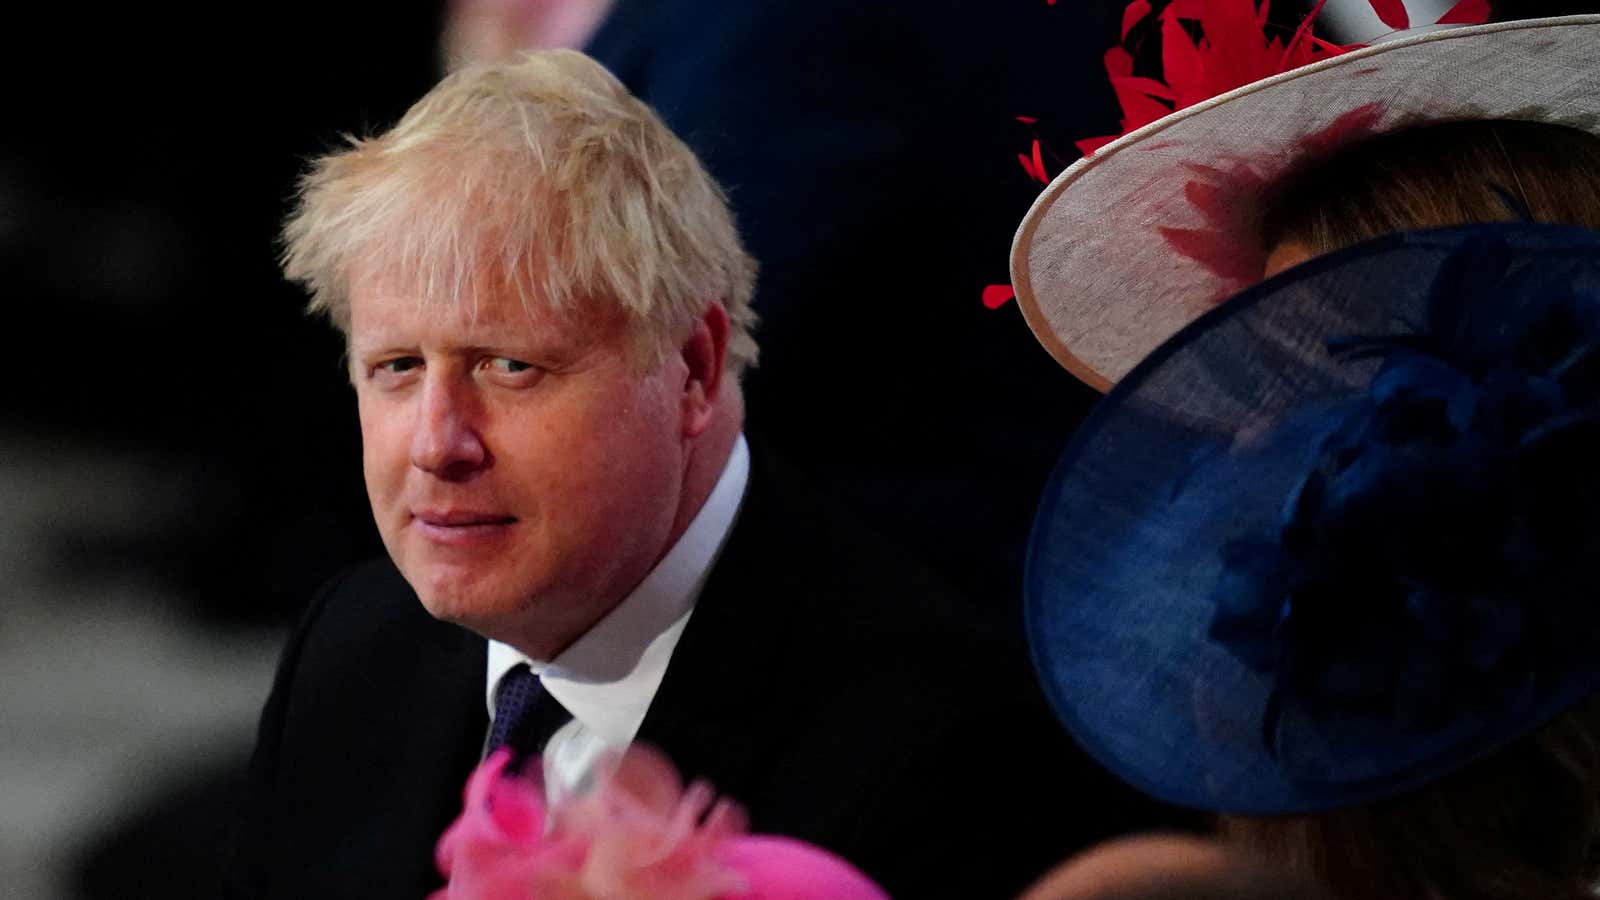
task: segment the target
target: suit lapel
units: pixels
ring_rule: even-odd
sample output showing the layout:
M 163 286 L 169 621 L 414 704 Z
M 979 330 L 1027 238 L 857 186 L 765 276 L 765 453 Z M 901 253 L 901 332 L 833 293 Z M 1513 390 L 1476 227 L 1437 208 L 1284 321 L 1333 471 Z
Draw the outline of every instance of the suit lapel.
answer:
M 791 554 L 779 552 L 783 503 L 760 456 L 753 452 L 749 485 L 737 519 L 691 617 L 638 734 L 639 739 L 666 751 L 686 777 L 708 778 L 721 792 L 740 794 L 762 756 L 757 749 L 772 746 L 768 736 L 781 719 L 796 686 L 791 661 L 804 638 L 785 619 L 795 587 Z M 798 523 L 789 522 L 791 533 Z

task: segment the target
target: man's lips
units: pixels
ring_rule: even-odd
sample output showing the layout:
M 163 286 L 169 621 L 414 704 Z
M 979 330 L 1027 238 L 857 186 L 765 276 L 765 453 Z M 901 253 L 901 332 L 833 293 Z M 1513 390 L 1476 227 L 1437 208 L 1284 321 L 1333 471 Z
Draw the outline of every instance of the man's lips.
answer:
M 433 541 L 446 544 L 469 544 L 496 539 L 505 533 L 517 521 L 515 517 L 501 513 L 469 510 L 441 510 L 414 510 L 412 514 L 414 522 L 420 532 Z
M 464 510 L 424 510 L 413 510 L 413 517 L 427 524 L 448 527 L 473 526 L 491 524 L 504 524 L 515 521 L 515 517 L 499 513 Z

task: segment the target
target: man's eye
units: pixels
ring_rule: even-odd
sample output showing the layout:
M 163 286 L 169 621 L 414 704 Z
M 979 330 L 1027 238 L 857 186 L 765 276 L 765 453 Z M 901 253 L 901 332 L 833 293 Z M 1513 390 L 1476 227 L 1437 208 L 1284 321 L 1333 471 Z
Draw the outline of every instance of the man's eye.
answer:
M 487 366 L 495 374 L 510 375 L 516 375 L 533 371 L 536 367 L 529 363 L 505 357 L 493 357 L 485 361 Z
M 421 359 L 416 357 L 402 357 L 379 362 L 373 369 L 375 375 L 400 375 L 422 367 L 423 363 Z

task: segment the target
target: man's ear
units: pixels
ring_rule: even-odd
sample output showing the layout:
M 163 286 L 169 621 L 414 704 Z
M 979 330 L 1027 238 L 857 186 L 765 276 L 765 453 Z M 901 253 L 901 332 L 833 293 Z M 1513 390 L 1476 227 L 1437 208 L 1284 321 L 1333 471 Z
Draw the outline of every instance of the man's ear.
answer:
M 730 323 L 726 308 L 719 302 L 714 302 L 707 307 L 679 349 L 687 370 L 682 392 L 684 436 L 697 437 L 711 424 L 724 385 L 725 367 L 729 341 Z

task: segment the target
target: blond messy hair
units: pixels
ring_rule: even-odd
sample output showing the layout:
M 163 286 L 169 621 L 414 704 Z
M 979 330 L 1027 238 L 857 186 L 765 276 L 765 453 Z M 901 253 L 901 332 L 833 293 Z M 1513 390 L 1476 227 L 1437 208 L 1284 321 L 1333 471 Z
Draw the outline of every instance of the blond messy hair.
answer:
M 642 362 L 658 363 L 713 302 L 722 302 L 732 322 L 727 365 L 736 373 L 755 360 L 753 293 L 756 264 L 743 249 L 725 197 L 686 145 L 602 66 L 578 52 L 554 50 L 526 54 L 513 63 L 474 65 L 448 76 L 409 110 L 393 129 L 316 160 L 300 181 L 297 202 L 283 229 L 285 276 L 310 290 L 309 311 L 326 315 L 349 336 L 352 279 L 373 275 L 427 303 L 474 311 L 479 297 L 510 291 L 527 308 L 590 311 L 605 303 L 630 318 Z

